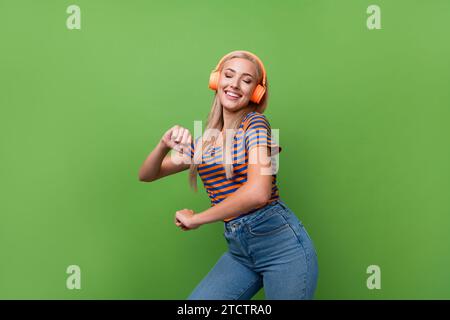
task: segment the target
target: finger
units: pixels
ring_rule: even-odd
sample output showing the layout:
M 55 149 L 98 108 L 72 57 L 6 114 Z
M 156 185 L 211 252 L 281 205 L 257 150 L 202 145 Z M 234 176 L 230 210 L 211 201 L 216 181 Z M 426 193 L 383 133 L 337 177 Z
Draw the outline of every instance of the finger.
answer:
M 181 132 L 182 132 L 182 128 L 180 127 L 178 127 L 176 132 L 174 132 L 173 137 L 173 141 L 176 143 L 178 143 L 178 138 Z
M 187 130 L 183 128 L 180 128 L 178 132 L 177 131 L 177 135 L 175 141 L 175 142 L 180 143 L 181 140 L 185 131 Z
M 187 137 L 185 141 L 185 142 L 184 146 L 183 151 L 186 155 L 190 156 L 191 154 L 192 147 L 191 142 L 191 136 L 189 132 L 188 131 Z
M 189 135 L 190 135 L 188 130 L 186 128 L 183 133 L 183 135 L 181 139 L 180 144 L 186 146 L 187 144 Z
M 192 136 L 189 132 L 188 137 L 186 142 L 189 147 L 189 149 L 192 145 L 192 140 L 193 142 L 192 137 Z
M 190 147 L 190 143 L 188 143 L 188 139 L 189 135 L 190 135 L 188 130 L 185 130 L 185 131 L 182 138 L 181 139 L 180 144 L 182 151 L 180 151 L 184 154 L 188 155 L 189 153 Z
M 176 137 L 178 136 L 179 128 L 178 126 L 174 126 L 172 131 L 171 134 L 170 139 L 175 141 Z
M 190 147 L 192 143 L 192 135 L 189 133 L 187 141 L 187 143 Z
M 169 147 L 173 149 L 175 144 L 174 139 L 175 138 L 174 134 L 176 134 L 176 127 L 173 127 L 168 133 L 166 137 L 166 142 Z

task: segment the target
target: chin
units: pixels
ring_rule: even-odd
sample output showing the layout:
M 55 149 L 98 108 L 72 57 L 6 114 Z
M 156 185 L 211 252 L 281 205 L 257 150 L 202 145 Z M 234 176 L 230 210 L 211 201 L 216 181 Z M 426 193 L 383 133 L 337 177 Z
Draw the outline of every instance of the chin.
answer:
M 225 98 L 221 98 L 220 101 L 223 108 L 229 111 L 237 111 L 245 107 L 246 105 L 241 101 L 232 102 Z

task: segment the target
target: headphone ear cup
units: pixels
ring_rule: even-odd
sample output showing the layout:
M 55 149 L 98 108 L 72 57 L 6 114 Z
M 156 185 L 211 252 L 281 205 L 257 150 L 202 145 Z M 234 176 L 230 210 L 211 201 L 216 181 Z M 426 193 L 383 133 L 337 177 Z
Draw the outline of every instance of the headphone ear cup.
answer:
M 253 93 L 251 99 L 252 102 L 259 104 L 264 95 L 266 90 L 264 86 L 258 84 Z
M 209 88 L 213 90 L 217 90 L 218 88 L 219 79 L 220 73 L 217 71 L 210 73 L 209 86 Z

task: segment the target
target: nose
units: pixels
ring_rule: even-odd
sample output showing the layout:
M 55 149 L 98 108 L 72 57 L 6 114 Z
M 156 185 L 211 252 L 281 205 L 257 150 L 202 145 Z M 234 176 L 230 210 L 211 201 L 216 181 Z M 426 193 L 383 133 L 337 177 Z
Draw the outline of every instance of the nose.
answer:
M 239 79 L 236 77 L 234 77 L 234 78 L 230 85 L 233 89 L 240 89 L 239 86 Z

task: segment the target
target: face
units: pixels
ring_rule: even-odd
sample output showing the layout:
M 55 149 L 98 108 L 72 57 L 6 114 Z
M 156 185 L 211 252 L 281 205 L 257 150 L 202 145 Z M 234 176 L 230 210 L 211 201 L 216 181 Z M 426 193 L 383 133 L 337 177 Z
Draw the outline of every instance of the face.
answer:
M 230 111 L 237 111 L 247 106 L 254 90 L 257 84 L 257 72 L 256 67 L 253 62 L 243 58 L 233 58 L 224 63 L 219 79 L 219 82 L 217 92 L 218 96 L 223 107 Z

